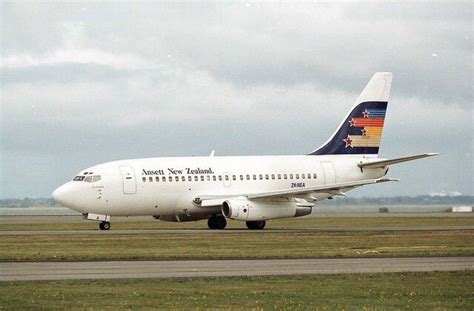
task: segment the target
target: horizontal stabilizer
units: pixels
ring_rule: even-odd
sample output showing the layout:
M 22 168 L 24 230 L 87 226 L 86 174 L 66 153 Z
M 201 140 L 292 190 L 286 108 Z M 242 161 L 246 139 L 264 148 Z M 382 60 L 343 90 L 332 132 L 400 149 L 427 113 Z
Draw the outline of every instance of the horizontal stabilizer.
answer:
M 438 155 L 440 153 L 426 153 L 417 155 L 398 158 L 385 160 L 380 160 L 364 162 L 359 163 L 358 166 L 361 168 L 380 168 L 384 167 L 388 165 L 400 163 L 415 160 L 424 158 Z

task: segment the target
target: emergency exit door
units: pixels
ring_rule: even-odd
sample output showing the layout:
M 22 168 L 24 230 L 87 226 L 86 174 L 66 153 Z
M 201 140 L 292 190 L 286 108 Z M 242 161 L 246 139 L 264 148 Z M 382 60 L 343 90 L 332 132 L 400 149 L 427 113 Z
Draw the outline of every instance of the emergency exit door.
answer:
M 137 187 L 135 174 L 132 167 L 130 166 L 119 166 L 122 178 L 123 189 L 123 193 L 126 194 L 135 194 L 136 192 Z

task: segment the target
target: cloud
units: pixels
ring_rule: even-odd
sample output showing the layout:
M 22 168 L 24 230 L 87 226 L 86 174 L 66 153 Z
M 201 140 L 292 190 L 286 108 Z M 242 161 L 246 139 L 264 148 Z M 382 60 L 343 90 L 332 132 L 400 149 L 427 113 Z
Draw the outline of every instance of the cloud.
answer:
M 71 63 L 77 64 L 90 65 L 89 64 L 106 66 L 120 70 L 133 70 L 147 68 L 149 68 L 153 65 L 148 62 L 135 55 L 127 54 L 115 54 L 95 49 L 61 49 L 55 51 L 49 55 L 41 56 L 36 56 L 25 54 L 14 55 L 3 57 L 1 65 L 2 69 L 7 68 L 7 69 L 43 66 L 48 66 Z
M 471 22 L 468 3 L 457 3 L 449 6 L 410 4 L 368 5 L 252 4 L 249 8 L 243 4 L 223 5 L 149 5 L 134 6 L 119 4 L 112 11 L 109 6 L 91 4 L 51 6 L 48 11 L 37 7 L 32 19 L 41 35 L 49 36 L 40 30 L 53 28 L 57 41 L 51 43 L 50 54 L 67 54 L 67 59 L 108 64 L 122 68 L 130 58 L 132 63 L 179 66 L 192 70 L 205 70 L 219 80 L 225 80 L 240 87 L 271 84 L 286 86 L 305 83 L 355 90 L 359 81 L 365 80 L 375 71 L 394 71 L 403 83 L 403 94 L 442 100 L 447 103 L 467 106 L 472 102 L 471 90 L 472 54 Z M 38 24 L 42 15 L 53 16 L 54 27 Z M 13 32 L 10 44 L 24 38 Z M 6 47 L 5 52 L 14 51 L 12 58 L 19 52 Z M 430 56 L 434 53 L 440 56 L 434 59 Z M 115 55 L 119 50 L 126 55 Z M 429 75 L 430 83 L 425 82 Z

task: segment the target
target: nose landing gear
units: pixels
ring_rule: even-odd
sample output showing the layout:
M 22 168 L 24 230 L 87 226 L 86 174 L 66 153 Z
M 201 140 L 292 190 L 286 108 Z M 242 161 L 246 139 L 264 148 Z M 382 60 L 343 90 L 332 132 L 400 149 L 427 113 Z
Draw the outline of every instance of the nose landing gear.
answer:
M 110 215 L 99 214 L 89 213 L 85 213 L 87 214 L 83 214 L 83 218 L 89 220 L 97 221 L 101 221 L 99 224 L 99 229 L 102 230 L 109 230 L 111 226 L 110 221 Z
M 100 230 L 109 230 L 111 226 L 110 222 L 106 221 L 101 221 L 103 222 L 99 223 L 99 226 Z

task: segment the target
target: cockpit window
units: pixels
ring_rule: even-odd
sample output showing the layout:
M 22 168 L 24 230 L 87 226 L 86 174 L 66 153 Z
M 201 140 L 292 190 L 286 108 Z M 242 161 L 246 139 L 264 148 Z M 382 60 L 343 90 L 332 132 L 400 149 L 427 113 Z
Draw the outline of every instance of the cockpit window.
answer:
M 89 183 L 93 183 L 101 180 L 101 176 L 100 175 L 96 175 L 90 176 L 91 175 L 84 177 L 84 181 Z
M 73 181 L 83 181 L 85 177 L 86 176 L 78 176 L 74 177 Z

